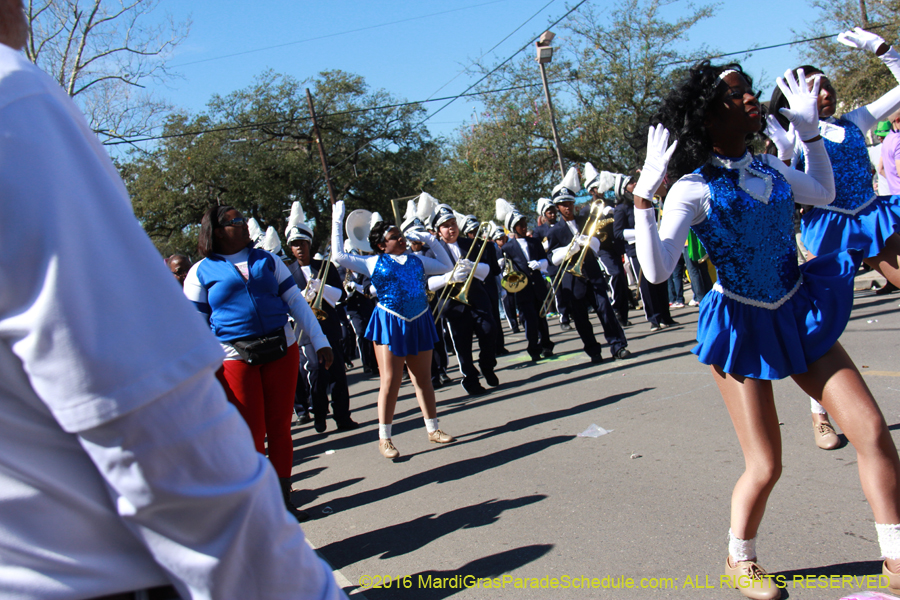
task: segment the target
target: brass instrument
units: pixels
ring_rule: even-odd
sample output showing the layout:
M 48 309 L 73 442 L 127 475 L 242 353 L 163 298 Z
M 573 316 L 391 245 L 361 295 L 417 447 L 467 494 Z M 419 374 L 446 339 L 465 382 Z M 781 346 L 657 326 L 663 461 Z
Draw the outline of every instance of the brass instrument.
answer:
M 327 313 L 321 307 L 324 296 L 325 282 L 330 266 L 330 254 L 323 259 L 323 261 L 316 278 L 320 283 L 315 299 L 310 304 L 311 309 L 319 321 L 323 321 L 327 319 Z M 305 298 L 312 281 L 311 278 L 307 283 L 306 289 L 304 291 Z
M 509 293 L 516 293 L 522 290 L 528 285 L 528 277 L 523 273 L 513 270 L 512 260 L 507 257 L 502 278 L 501 279 L 501 286 Z
M 539 314 L 540 318 L 545 317 L 556 294 L 566 272 L 578 277 L 583 277 L 582 266 L 590 244 L 586 243 L 573 265 L 572 261 L 574 256 L 562 261 L 546 295 Z M 581 235 L 585 235 L 589 238 L 593 236 L 599 226 L 602 207 L 602 203 L 599 201 L 592 203 L 588 219 L 585 223 L 579 236 L 574 236 L 566 248 L 566 255 Z
M 441 291 L 434 309 L 434 322 L 437 323 L 451 300 L 455 300 L 468 305 L 468 295 L 477 265 L 487 244 L 487 235 L 482 240 L 482 244 L 475 261 L 475 265 L 470 272 L 465 282 L 461 283 L 448 283 Z M 483 230 L 487 231 L 490 226 L 490 222 L 481 222 L 477 230 L 473 242 L 463 259 L 468 260 Z M 456 271 L 461 261 L 457 261 L 453 268 L 450 272 L 452 276 Z

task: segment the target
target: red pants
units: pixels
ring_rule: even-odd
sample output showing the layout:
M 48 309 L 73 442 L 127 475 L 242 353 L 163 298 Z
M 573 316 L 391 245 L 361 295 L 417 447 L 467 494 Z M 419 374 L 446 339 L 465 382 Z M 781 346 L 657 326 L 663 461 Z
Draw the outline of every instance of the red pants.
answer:
M 285 356 L 275 361 L 259 366 L 251 366 L 241 360 L 226 360 L 216 374 L 230 402 L 234 404 L 249 427 L 252 434 L 256 450 L 265 455 L 265 440 L 268 435 L 269 458 L 279 478 L 290 477 L 293 464 L 293 446 L 291 431 L 294 398 L 299 366 L 299 348 L 295 343 L 289 347 Z

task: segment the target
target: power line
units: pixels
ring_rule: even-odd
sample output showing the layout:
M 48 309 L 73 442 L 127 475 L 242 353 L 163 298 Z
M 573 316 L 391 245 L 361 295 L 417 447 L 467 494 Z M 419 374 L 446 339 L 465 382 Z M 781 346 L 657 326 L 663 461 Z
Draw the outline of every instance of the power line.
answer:
M 507 1 L 508 0 L 494 0 L 487 2 L 443 11 L 364 27 L 290 42 L 259 48 L 234 53 L 225 55 L 172 65 L 171 67 L 175 68 L 197 64 L 259 52 L 276 49 L 299 44 L 340 36 L 398 24 L 412 21 L 480 7 Z
M 195 136 L 211 133 L 259 129 L 266 127 L 288 123 L 309 121 L 312 117 L 300 117 L 291 119 L 282 119 L 264 122 L 257 122 L 239 125 L 217 127 L 193 131 L 119 140 L 106 144 L 111 145 L 140 143 L 150 141 Z M 461 94 L 456 96 L 450 96 L 419 101 L 404 102 L 370 107 L 362 107 L 350 110 L 318 114 L 319 118 L 331 117 L 417 105 L 431 102 L 435 102 L 462 97 L 472 97 L 539 86 L 541 83 L 530 83 L 509 87 Z M 573 81 L 575 79 L 565 79 L 550 82 L 551 85 Z

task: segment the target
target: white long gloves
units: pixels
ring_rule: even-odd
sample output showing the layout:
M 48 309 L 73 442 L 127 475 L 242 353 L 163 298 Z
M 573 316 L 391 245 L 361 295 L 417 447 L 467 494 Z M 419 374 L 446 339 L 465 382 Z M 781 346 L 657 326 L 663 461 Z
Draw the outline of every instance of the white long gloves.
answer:
M 874 53 L 885 43 L 884 39 L 876 34 L 869 32 L 858 27 L 842 33 L 837 36 L 837 41 L 852 48 L 865 49 Z
M 633 196 L 651 200 L 666 177 L 668 163 L 678 144 L 677 140 L 668 146 L 669 132 L 662 124 L 649 127 L 647 153 L 640 177 L 633 191 Z
M 767 117 L 767 126 L 765 132 L 767 136 L 771 139 L 777 148 L 778 158 L 784 161 L 788 161 L 792 159 L 794 154 L 794 139 L 795 133 L 792 123 L 786 132 L 774 115 L 770 114 Z
M 819 120 L 817 99 L 820 87 L 821 79 L 817 77 L 813 78 L 812 88 L 806 78 L 803 69 L 799 69 L 797 78 L 791 70 L 786 71 L 783 78 L 779 78 L 775 81 L 789 103 L 790 108 L 783 108 L 779 111 L 790 121 L 800 140 L 806 142 L 819 135 Z

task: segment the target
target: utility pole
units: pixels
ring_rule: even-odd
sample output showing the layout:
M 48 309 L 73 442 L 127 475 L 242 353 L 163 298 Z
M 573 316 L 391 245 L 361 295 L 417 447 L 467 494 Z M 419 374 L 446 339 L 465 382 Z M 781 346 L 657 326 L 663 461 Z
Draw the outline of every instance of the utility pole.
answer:
M 562 178 L 566 173 L 561 154 L 561 146 L 556 125 L 554 112 L 545 68 L 545 64 L 550 63 L 552 59 L 553 49 L 550 44 L 555 36 L 551 31 L 545 31 L 536 43 L 537 51 L 537 60 L 540 69 L 545 97 L 548 106 L 550 117 L 550 122 L 559 166 Z
M 859 0 L 861 14 L 862 28 L 867 30 L 869 27 L 869 22 L 867 12 L 867 8 L 864 0 Z
M 306 91 L 311 117 L 313 122 L 314 132 L 319 152 L 324 174 L 324 176 L 332 205 L 336 204 L 336 197 L 332 185 L 329 174 L 325 151 L 318 126 L 312 97 L 308 87 Z

